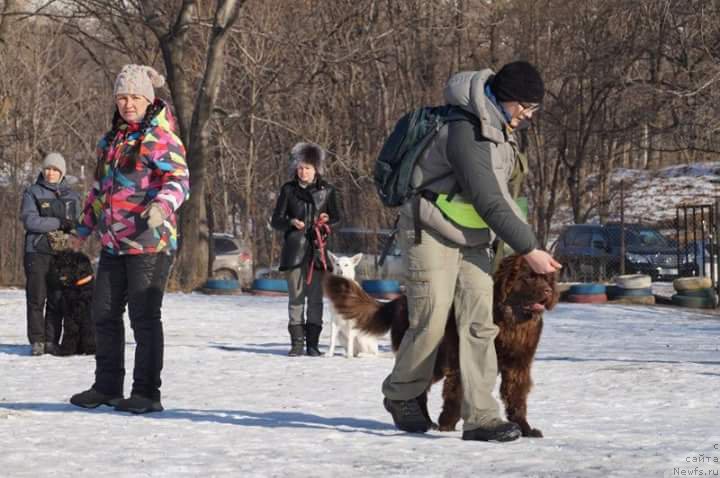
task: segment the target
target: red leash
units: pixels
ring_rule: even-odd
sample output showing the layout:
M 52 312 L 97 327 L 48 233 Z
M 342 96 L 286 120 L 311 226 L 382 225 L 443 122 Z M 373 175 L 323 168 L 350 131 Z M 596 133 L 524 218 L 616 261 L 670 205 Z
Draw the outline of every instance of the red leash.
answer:
M 312 281 L 312 277 L 315 266 L 315 259 L 317 253 L 320 257 L 320 262 L 324 271 L 328 270 L 325 251 L 327 243 L 327 239 L 331 232 L 331 228 L 326 221 L 322 221 L 319 219 L 315 221 L 313 228 L 313 240 L 314 250 L 311 256 L 307 274 L 306 284 L 310 285 Z

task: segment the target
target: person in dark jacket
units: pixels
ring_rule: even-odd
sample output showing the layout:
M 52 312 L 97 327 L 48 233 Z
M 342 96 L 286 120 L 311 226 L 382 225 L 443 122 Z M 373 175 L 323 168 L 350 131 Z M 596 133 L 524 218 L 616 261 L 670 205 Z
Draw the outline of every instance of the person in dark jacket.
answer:
M 291 149 L 291 172 L 293 179 L 282 186 L 272 218 L 272 227 L 284 233 L 279 270 L 287 272 L 289 299 L 289 322 L 288 329 L 291 340 L 290 356 L 302 355 L 305 341 L 307 354 L 311 356 L 319 356 L 318 342 L 322 327 L 323 301 L 322 283 L 324 271 L 320 264 L 324 263 L 331 267 L 327 256 L 320 258 L 315 243 L 315 225 L 319 223 L 333 225 L 340 220 L 335 188 L 322 178 L 324 155 L 324 151 L 318 145 L 310 143 L 298 143 Z M 306 322 L 304 316 L 306 300 L 307 304 Z
M 120 411 L 136 413 L 158 412 L 163 410 L 160 392 L 164 345 L 161 305 L 177 239 L 175 210 L 189 197 L 189 176 L 185 158 L 185 149 L 177 133 L 175 122 L 167 103 L 155 97 L 154 88 L 164 85 L 164 77 L 150 67 L 142 65 L 125 65 L 117 77 L 114 85 L 115 112 L 111 129 L 98 143 L 95 182 L 87 198 L 77 230 L 77 236 L 71 236 L 72 248 L 79 249 L 83 241 L 94 231 L 98 232 L 102 245 L 92 304 L 92 314 L 96 329 L 96 358 L 95 381 L 90 389 L 72 396 L 69 402 L 84 409 L 109 405 Z M 123 398 L 125 370 L 125 333 L 123 317 L 126 306 L 136 342 L 132 391 L 129 398 Z
M 69 232 L 75 225 L 80 205 L 80 196 L 70 188 L 65 179 L 66 165 L 63 156 L 58 153 L 50 153 L 43 160 L 41 173 L 34 184 L 28 187 L 23 194 L 20 217 L 25 228 L 24 266 L 26 277 L 27 323 L 28 339 L 31 345 L 31 354 L 36 356 L 45 353 L 55 353 L 61 334 L 62 315 L 61 304 L 61 291 L 48 280 L 53 257 L 53 253 L 48 238 L 48 233 L 55 231 Z

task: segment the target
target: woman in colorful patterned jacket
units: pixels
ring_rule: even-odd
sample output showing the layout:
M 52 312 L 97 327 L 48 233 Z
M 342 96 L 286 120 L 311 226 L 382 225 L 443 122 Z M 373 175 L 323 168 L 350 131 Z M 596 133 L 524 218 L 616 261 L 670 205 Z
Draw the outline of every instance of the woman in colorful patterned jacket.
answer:
M 115 111 L 111 130 L 99 141 L 94 185 L 86 200 L 76 237 L 71 242 L 76 250 L 94 230 L 99 236 L 102 246 L 93 298 L 92 315 L 95 322 L 97 343 L 95 381 L 90 389 L 72 396 L 70 403 L 85 408 L 93 408 L 103 405 L 115 406 L 116 410 L 137 413 L 158 412 L 163 410 L 160 393 L 164 343 L 161 316 L 161 305 L 177 239 L 175 211 L 189 197 L 189 180 L 184 147 L 176 132 L 175 121 L 167 104 L 154 96 L 154 88 L 164 85 L 164 78 L 152 68 L 144 65 L 124 65 L 114 84 Z M 123 398 L 125 345 L 123 317 L 126 304 L 136 344 L 132 391 L 129 398 Z

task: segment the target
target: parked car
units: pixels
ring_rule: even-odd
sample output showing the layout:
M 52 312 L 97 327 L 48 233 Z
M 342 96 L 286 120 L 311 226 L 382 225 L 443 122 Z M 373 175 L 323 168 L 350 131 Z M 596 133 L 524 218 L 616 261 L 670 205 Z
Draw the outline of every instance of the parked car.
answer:
M 215 257 L 212 269 L 213 270 L 212 279 L 238 280 L 242 288 L 249 288 L 252 286 L 253 276 L 253 258 L 251 248 L 246 245 L 239 239 L 229 234 L 219 233 L 212 233 Z
M 620 273 L 620 256 L 621 228 L 619 224 L 581 224 L 565 227 L 553 248 L 553 254 L 563 265 L 562 278 L 566 280 L 604 280 Z M 638 273 L 650 275 L 654 281 L 661 280 L 670 280 L 677 277 L 694 275 L 695 267 L 694 261 L 686 261 L 683 255 L 678 263 L 678 248 L 656 229 L 647 225 L 625 224 L 625 274 Z
M 378 265 L 384 247 L 391 238 L 391 231 L 386 229 L 374 230 L 350 227 L 336 229 L 331 237 L 330 250 L 337 255 L 346 255 L 351 256 L 358 253 L 363 253 L 363 258 L 356 268 L 356 279 L 360 281 L 370 279 L 376 279 L 403 280 L 404 271 L 400 249 L 396 240 L 391 246 L 383 265 Z

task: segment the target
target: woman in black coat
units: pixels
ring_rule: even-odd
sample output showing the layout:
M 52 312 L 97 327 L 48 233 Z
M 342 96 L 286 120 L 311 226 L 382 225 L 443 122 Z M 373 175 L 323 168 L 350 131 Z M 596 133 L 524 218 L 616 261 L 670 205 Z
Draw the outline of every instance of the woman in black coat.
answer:
M 303 355 L 303 344 L 306 343 L 307 354 L 311 356 L 319 356 L 318 341 L 322 329 L 323 297 L 322 286 L 324 271 L 319 265 L 314 245 L 315 227 L 318 223 L 333 225 L 340 220 L 335 188 L 321 177 L 324 158 L 324 152 L 318 145 L 309 143 L 297 143 L 291 151 L 291 171 L 293 179 L 282 186 L 272 218 L 272 228 L 284 232 L 284 238 L 279 269 L 286 272 L 289 296 L 289 331 L 292 345 L 289 356 Z M 325 255 L 324 262 L 330 267 L 330 262 Z M 306 321 L 304 316 L 306 299 L 307 303 Z

